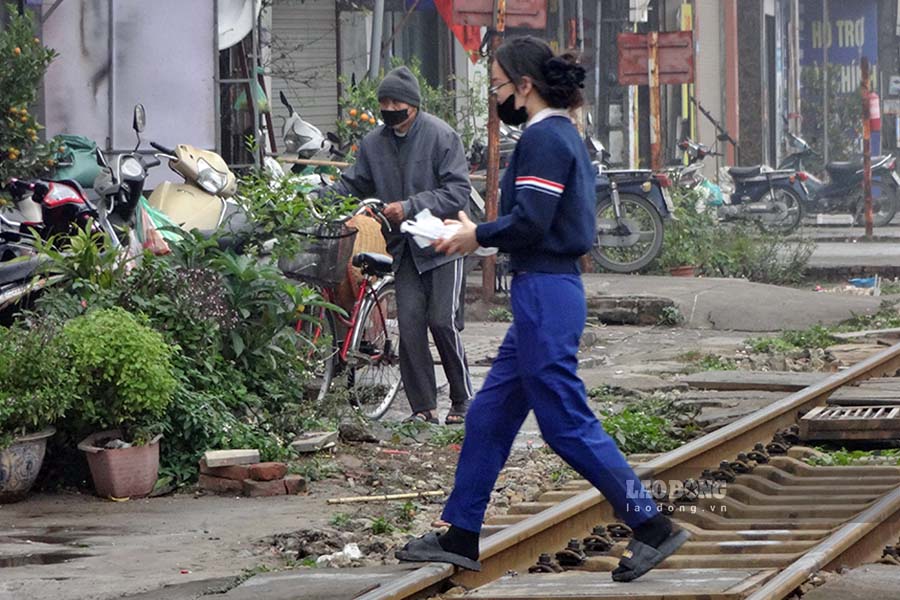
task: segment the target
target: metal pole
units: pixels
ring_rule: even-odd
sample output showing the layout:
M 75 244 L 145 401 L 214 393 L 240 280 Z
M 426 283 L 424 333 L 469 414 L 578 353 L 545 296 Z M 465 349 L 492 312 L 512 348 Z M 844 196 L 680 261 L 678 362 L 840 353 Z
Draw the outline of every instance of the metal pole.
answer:
M 485 206 L 485 220 L 489 222 L 497 219 L 498 213 L 499 167 L 499 117 L 497 111 L 497 98 L 495 94 L 489 94 L 488 102 L 489 106 L 487 162 L 487 176 Z M 495 58 L 495 52 L 502 42 L 505 29 L 506 0 L 494 0 L 494 19 L 488 65 L 488 70 L 490 74 Z M 485 302 L 490 302 L 494 299 L 495 283 L 495 256 L 483 257 L 482 268 L 482 297 Z
M 578 50 L 581 55 L 584 51 L 584 11 L 583 0 L 576 0 L 577 37 L 576 44 Z
M 792 80 L 792 87 L 793 111 L 797 118 L 791 119 L 792 133 L 799 134 L 802 130 L 801 109 L 800 82 L 799 41 L 799 0 L 793 0 L 791 7 L 791 25 L 792 37 L 791 54 L 792 56 L 791 63 L 793 75 Z
M 738 15 L 737 0 L 726 0 L 724 8 L 725 25 L 726 83 L 725 105 L 726 125 L 727 130 L 736 142 L 740 140 L 739 68 L 738 47 Z M 737 143 L 732 143 L 726 150 L 728 165 L 740 165 L 740 154 Z
M 861 85 L 863 128 L 863 188 L 865 207 L 865 234 L 867 240 L 871 240 L 873 235 L 873 214 L 871 180 L 872 176 L 871 167 L 871 130 L 869 106 L 869 63 L 868 58 L 864 56 L 861 60 L 862 78 Z
M 375 5 L 373 15 L 373 21 L 369 68 L 369 78 L 374 79 L 378 76 L 381 66 L 381 52 L 385 4 L 384 0 L 375 0 Z
M 661 107 L 658 54 L 658 32 L 650 32 L 648 37 L 649 49 L 648 63 L 649 73 L 650 97 L 650 136 L 651 158 L 651 168 L 656 171 L 662 167 L 661 152 Z
M 823 76 L 823 132 L 824 147 L 823 158 L 826 165 L 829 161 L 830 149 L 828 126 L 829 128 L 829 106 L 830 84 L 828 54 L 828 50 L 831 38 L 831 32 L 828 8 L 828 0 L 823 0 L 823 16 L 822 29 L 823 51 L 823 63 L 824 67 Z
M 557 5 L 558 9 L 557 14 L 558 17 L 557 22 L 557 36 L 558 50 L 562 51 L 565 47 L 565 0 L 557 0 Z
M 593 133 L 595 136 L 601 123 L 600 106 L 600 96 L 601 88 L 600 79 L 601 75 L 600 64 L 601 40 L 602 8 L 602 0 L 596 0 L 596 12 L 594 54 L 594 74 L 595 78 L 594 87 L 594 97 L 595 109 L 594 122 L 595 124 Z

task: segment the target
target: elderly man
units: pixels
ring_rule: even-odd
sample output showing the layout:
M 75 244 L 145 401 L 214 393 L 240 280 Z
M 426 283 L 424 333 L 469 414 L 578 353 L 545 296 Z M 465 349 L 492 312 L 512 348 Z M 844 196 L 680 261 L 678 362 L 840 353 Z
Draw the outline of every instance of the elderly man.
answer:
M 465 153 L 459 136 L 447 123 L 421 110 L 420 88 L 417 79 L 407 67 L 401 66 L 390 71 L 379 86 L 378 95 L 384 125 L 375 128 L 361 141 L 356 163 L 346 170 L 330 191 L 359 198 L 376 197 L 387 203 L 385 214 L 395 225 L 427 208 L 438 218 L 454 218 L 460 210 L 466 210 L 470 190 Z M 407 234 L 388 238 L 388 250 L 393 257 L 399 318 L 401 377 L 412 413 L 408 419 L 437 423 L 435 373 L 428 343 L 428 330 L 432 333 L 450 388 L 451 408 L 445 420 L 446 424 L 462 423 L 473 392 L 460 332 L 462 328 L 464 272 L 462 257 L 438 255 L 432 248 L 420 248 Z

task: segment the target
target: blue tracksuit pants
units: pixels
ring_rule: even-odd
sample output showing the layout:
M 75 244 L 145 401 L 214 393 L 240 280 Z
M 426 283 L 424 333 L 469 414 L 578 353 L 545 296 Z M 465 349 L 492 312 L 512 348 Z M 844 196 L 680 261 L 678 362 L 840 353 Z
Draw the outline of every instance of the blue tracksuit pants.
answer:
M 586 320 L 586 304 L 580 275 L 525 273 L 514 276 L 511 288 L 513 320 L 485 382 L 467 412 L 465 438 L 457 468 L 454 487 L 442 515 L 444 520 L 463 529 L 476 532 L 481 530 L 485 510 L 498 475 L 508 457 L 514 440 L 529 411 L 534 411 L 543 437 L 550 447 L 609 500 L 617 515 L 633 528 L 657 514 L 656 506 L 612 439 L 605 431 L 588 405 L 584 384 L 577 375 L 577 351 Z

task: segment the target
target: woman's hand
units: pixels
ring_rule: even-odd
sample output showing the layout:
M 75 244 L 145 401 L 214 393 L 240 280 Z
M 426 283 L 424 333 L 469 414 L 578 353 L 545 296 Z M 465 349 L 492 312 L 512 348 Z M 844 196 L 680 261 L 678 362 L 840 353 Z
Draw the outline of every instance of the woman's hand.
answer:
M 433 245 L 438 252 L 449 255 L 454 254 L 460 254 L 465 255 L 475 251 L 479 246 L 476 236 L 476 224 L 471 221 L 463 210 L 458 213 L 459 220 L 448 219 L 444 221 L 445 225 L 459 225 L 459 229 L 451 237 L 434 241 Z

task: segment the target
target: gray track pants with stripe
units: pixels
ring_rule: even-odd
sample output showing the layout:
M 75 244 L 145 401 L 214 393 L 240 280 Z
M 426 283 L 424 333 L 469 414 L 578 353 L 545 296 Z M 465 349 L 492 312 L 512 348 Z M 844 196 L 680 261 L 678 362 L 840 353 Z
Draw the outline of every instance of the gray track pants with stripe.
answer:
M 400 366 L 403 385 L 413 413 L 436 409 L 436 382 L 433 362 L 429 348 L 428 334 L 430 330 L 449 383 L 451 401 L 454 409 L 462 409 L 474 395 L 460 332 L 463 327 L 463 310 L 464 262 L 461 258 L 419 275 L 411 256 L 406 252 L 395 275 L 400 337 Z

